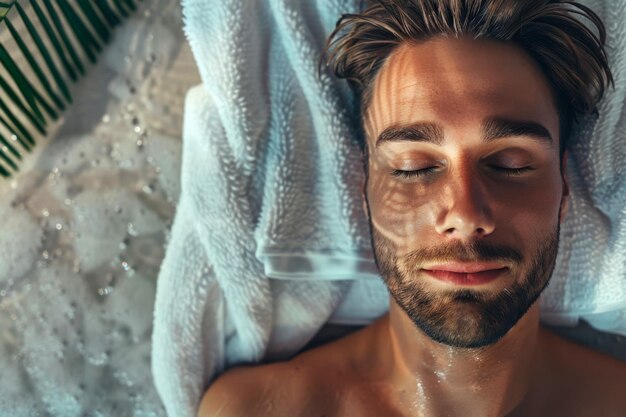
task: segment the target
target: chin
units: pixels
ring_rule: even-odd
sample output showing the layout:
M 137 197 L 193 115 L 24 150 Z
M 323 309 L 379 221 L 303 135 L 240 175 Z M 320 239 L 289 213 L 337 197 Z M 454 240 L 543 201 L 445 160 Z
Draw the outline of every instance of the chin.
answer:
M 396 302 L 418 329 L 435 341 L 451 347 L 475 349 L 491 345 L 502 339 L 524 316 L 537 300 L 549 283 L 549 279 L 544 279 L 539 282 L 529 282 L 519 283 L 495 294 L 488 295 L 484 292 L 467 289 L 457 290 L 446 295 L 426 292 L 414 285 L 412 290 L 395 288 L 389 291 Z

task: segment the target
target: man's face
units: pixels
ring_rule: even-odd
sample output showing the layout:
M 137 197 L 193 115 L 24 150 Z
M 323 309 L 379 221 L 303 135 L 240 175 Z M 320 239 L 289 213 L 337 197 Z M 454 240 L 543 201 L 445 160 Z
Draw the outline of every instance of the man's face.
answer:
M 399 46 L 386 61 L 373 85 L 372 100 L 364 119 L 369 149 L 369 166 L 366 197 L 377 264 L 393 298 L 419 328 L 433 339 L 445 344 L 462 347 L 479 347 L 496 342 L 523 316 L 549 282 L 557 254 L 559 226 L 567 189 L 560 171 L 558 116 L 547 81 L 537 65 L 521 50 L 511 44 L 484 40 L 436 38 L 417 44 Z

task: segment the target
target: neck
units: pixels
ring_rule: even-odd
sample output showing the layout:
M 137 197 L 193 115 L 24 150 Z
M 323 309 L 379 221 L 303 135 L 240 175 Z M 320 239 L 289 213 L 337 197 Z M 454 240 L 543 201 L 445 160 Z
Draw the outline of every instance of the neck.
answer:
M 442 416 L 464 416 L 499 417 L 515 415 L 522 407 L 530 388 L 533 370 L 533 364 L 537 363 L 537 340 L 539 328 L 539 302 L 535 303 L 510 331 L 496 343 L 481 348 L 473 349 L 451 347 L 434 341 L 416 327 L 404 311 L 391 298 L 389 315 L 382 322 L 381 342 L 387 344 L 384 350 L 389 361 L 390 377 L 395 387 L 401 387 L 401 401 L 419 417 Z

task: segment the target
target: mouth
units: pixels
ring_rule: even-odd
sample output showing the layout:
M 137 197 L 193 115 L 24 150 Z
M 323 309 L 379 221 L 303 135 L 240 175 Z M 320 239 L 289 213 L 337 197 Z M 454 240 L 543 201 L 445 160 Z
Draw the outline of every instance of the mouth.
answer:
M 494 263 L 449 263 L 430 266 L 423 269 L 424 272 L 441 281 L 456 285 L 462 285 L 469 286 L 486 284 L 492 282 L 509 269 L 505 265 Z

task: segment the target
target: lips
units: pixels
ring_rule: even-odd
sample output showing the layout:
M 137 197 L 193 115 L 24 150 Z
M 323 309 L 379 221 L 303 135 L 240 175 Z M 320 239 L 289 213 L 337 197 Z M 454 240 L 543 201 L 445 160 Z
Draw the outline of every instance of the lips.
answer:
M 457 285 L 479 285 L 488 283 L 496 279 L 508 269 L 501 264 L 491 263 L 449 263 L 430 266 L 424 269 L 425 272 L 439 280 Z

